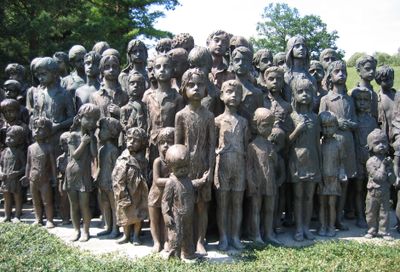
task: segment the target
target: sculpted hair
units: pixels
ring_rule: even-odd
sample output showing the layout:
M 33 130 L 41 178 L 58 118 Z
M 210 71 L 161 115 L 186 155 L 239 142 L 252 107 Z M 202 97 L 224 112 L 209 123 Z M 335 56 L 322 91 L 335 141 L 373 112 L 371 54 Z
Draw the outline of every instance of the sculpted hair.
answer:
M 380 129 L 374 129 L 372 132 L 371 131 L 367 137 L 367 142 L 369 150 L 370 151 L 372 151 L 374 146 L 374 141 L 377 140 L 383 140 L 387 141 L 387 137 L 386 133 L 385 133 Z
M 394 78 L 394 69 L 391 67 L 387 65 L 383 65 L 378 68 L 376 72 L 375 77 L 376 82 L 380 85 L 382 82 L 384 78 L 389 78 L 393 80 Z
M 273 123 L 275 119 L 274 115 L 272 111 L 266 108 L 262 107 L 259 108 L 258 107 L 254 113 L 252 122 L 255 127 L 258 127 L 262 121 L 269 121 L 267 122 L 273 124 Z
M 241 83 L 234 79 L 230 80 L 224 81 L 221 87 L 221 95 L 227 88 L 232 87 L 236 88 L 240 93 L 242 96 L 243 89 Z
M 53 123 L 52 122 L 51 120 L 45 117 L 41 116 L 34 118 L 33 121 L 32 127 L 35 128 L 37 128 L 39 126 L 44 128 L 46 132 L 47 135 L 50 135 L 52 128 Z
M 13 126 L 8 127 L 6 133 L 7 134 L 12 134 L 14 139 L 18 139 L 18 143 L 22 144 L 25 140 L 26 138 L 26 130 L 21 126 L 15 125 L 11 125 Z
M 122 127 L 120 123 L 116 118 L 110 117 L 104 117 L 99 120 L 99 126 L 100 128 L 104 127 L 109 130 L 111 137 L 114 139 L 118 138 L 122 129 Z
M 357 70 L 360 70 L 365 64 L 369 62 L 370 63 L 375 67 L 377 66 L 377 60 L 372 56 L 368 55 L 364 55 L 360 57 L 356 60 L 356 66 Z
M 172 49 L 172 39 L 168 38 L 161 38 L 157 43 L 155 49 L 158 53 L 162 52 L 165 48 L 167 52 Z
M 338 59 L 338 55 L 336 51 L 334 49 L 330 48 L 328 48 L 324 49 L 320 54 L 320 57 L 319 58 L 320 62 L 322 62 L 325 56 L 329 54 L 332 54 L 336 59 L 336 60 Z
M 59 51 L 54 53 L 53 58 L 56 59 L 60 60 L 66 64 L 68 67 L 69 65 L 69 59 L 68 54 L 62 51 Z
M 207 76 L 201 69 L 197 68 L 190 68 L 183 74 L 182 79 L 181 87 L 179 91 L 180 93 L 187 102 L 187 98 L 185 89 L 193 76 L 196 75 L 200 77 L 206 86 L 207 80 Z M 205 95 L 206 97 L 207 93 L 207 91 Z
M 73 45 L 69 51 L 68 56 L 71 63 L 77 56 L 81 56 L 83 57 L 87 52 L 85 48 L 81 45 Z
M 22 76 L 24 76 L 25 72 L 25 67 L 17 63 L 11 63 L 6 66 L 5 71 L 6 75 L 9 76 L 11 74 L 18 74 Z
M 100 41 L 98 42 L 93 46 L 92 51 L 94 51 L 100 55 L 102 55 L 102 53 L 106 50 L 110 48 L 110 45 L 105 41 Z
M 89 59 L 87 58 L 91 57 L 93 62 L 96 66 L 99 66 L 101 58 L 101 56 L 95 51 L 91 51 L 87 53 L 86 53 L 84 57 L 84 60 Z
M 346 64 L 345 62 L 341 60 L 336 60 L 338 61 L 331 62 L 328 67 L 326 77 L 326 86 L 327 90 L 331 90 L 333 89 L 332 78 L 332 73 L 334 69 L 339 68 L 344 70 L 347 76 L 347 69 Z
M 84 104 L 79 108 L 78 112 L 74 118 L 73 120 L 73 124 L 71 126 L 70 131 L 74 131 L 78 129 L 80 127 L 80 123 L 83 116 L 92 116 L 96 119 L 98 120 L 100 117 L 100 108 L 96 105 L 91 103 L 87 103 L 85 104 Z
M 198 68 L 206 67 L 208 71 L 210 71 L 212 67 L 212 56 L 208 48 L 200 46 L 195 46 L 190 52 L 188 56 L 188 61 L 191 68 L 197 67 Z
M 21 104 L 20 106 L 20 104 L 17 100 L 13 99 L 3 99 L 5 100 L 1 101 L 0 106 L 1 112 L 4 112 L 8 110 L 20 111 Z
M 127 49 L 127 54 L 129 55 L 134 48 L 138 48 L 144 51 L 145 53 L 145 59 L 147 59 L 148 55 L 148 51 L 146 45 L 141 41 L 136 39 L 132 39 L 128 44 Z
M 253 52 L 247 47 L 243 46 L 239 46 L 234 49 L 232 53 L 232 59 L 237 55 L 235 54 L 240 53 L 244 56 L 250 61 L 252 61 L 253 57 Z
M 306 41 L 304 37 L 299 35 L 295 35 L 295 36 L 290 38 L 287 43 L 286 52 L 286 64 L 289 69 L 291 69 L 293 65 L 293 49 L 296 43 L 299 42 L 303 43 L 305 45 L 306 49 L 306 55 L 304 59 L 304 65 L 308 70 L 310 58 L 310 53 L 306 43 Z
M 49 57 L 41 57 L 43 58 L 39 58 L 34 66 L 35 71 L 36 70 L 40 68 L 42 68 L 48 71 L 59 74 L 58 73 L 58 65 L 56 61 L 53 58 Z
M 173 127 L 166 127 L 161 129 L 157 137 L 157 143 L 160 143 L 161 141 L 165 141 L 172 140 L 173 142 L 174 138 L 175 128 Z
M 226 31 L 222 30 L 217 30 L 213 32 L 207 37 L 206 45 L 208 46 L 211 41 L 212 40 L 214 36 L 222 36 L 223 40 L 223 42 L 225 42 L 227 46 L 229 45 L 230 37 L 230 36 Z
M 145 130 L 141 128 L 137 127 L 133 127 L 129 129 L 128 130 L 126 133 L 126 138 L 128 135 L 136 138 L 141 139 L 142 143 L 142 148 L 146 148 L 148 136 Z
M 172 49 L 177 48 L 183 48 L 188 50 L 189 52 L 193 47 L 194 49 L 194 38 L 188 33 L 182 33 L 178 34 L 173 37 L 171 45 L 172 45 Z
M 277 66 L 273 66 L 268 68 L 267 68 L 264 73 L 264 78 L 266 78 L 270 73 L 274 72 L 278 74 L 283 78 L 284 74 L 284 70 L 281 68 Z
M 8 79 L 10 80 L 6 80 L 3 85 L 4 88 L 11 87 L 15 88 L 19 92 L 21 92 L 22 87 L 20 83 L 20 82 L 16 81 L 18 80 Z
M 118 68 L 120 64 L 120 63 L 118 58 L 114 55 L 107 55 L 103 57 L 102 57 L 100 61 L 99 70 L 100 68 L 101 74 L 104 70 L 105 66 L 105 64 L 108 62 L 113 60 L 117 62 Z
M 267 54 L 268 58 L 271 62 L 271 64 L 273 60 L 273 56 L 271 51 L 267 49 L 260 49 L 254 54 L 252 62 L 255 67 L 260 64 L 261 58 L 264 54 Z
M 319 114 L 319 118 L 322 126 L 328 124 L 332 124 L 332 123 L 338 126 L 338 122 L 337 118 L 334 113 L 333 113 L 329 111 L 323 111 Z
M 178 164 L 183 164 L 181 163 L 189 164 L 189 153 L 188 148 L 184 145 L 178 144 L 177 144 L 170 146 L 166 153 L 166 160 L 167 164 L 169 167 L 173 167 Z
M 357 87 L 353 89 L 351 95 L 354 100 L 357 100 L 359 98 L 360 94 L 368 94 L 369 100 L 372 101 L 372 95 L 369 89 L 365 87 Z

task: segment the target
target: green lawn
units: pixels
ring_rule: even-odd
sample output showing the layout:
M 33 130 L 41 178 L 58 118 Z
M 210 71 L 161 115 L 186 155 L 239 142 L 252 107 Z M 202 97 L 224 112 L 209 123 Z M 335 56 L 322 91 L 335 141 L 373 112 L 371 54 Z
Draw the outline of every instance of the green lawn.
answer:
M 227 271 L 231 272 L 238 271 L 400 271 L 400 242 L 395 242 L 390 245 L 382 245 L 362 244 L 355 242 L 323 242 L 304 248 L 290 248 L 268 247 L 261 250 L 254 249 L 245 251 L 242 255 L 238 257 L 236 262 L 229 264 L 213 264 L 206 262 L 195 264 L 185 264 L 176 260 L 166 261 L 156 257 L 147 257 L 135 261 L 124 257 L 113 255 L 96 256 L 65 245 L 60 239 L 50 234 L 43 228 L 19 224 L 4 223 L 0 225 L 0 271 L 99 271 L 103 272 L 110 271 L 186 271 Z
M 359 77 L 355 68 L 356 67 L 347 67 L 347 69 L 348 75 L 346 84 L 349 91 L 354 88 L 359 81 Z M 400 67 L 393 67 L 395 72 L 394 88 L 398 91 L 400 91 Z M 375 91 L 378 91 L 380 88 L 378 84 L 373 80 L 372 83 L 373 86 Z

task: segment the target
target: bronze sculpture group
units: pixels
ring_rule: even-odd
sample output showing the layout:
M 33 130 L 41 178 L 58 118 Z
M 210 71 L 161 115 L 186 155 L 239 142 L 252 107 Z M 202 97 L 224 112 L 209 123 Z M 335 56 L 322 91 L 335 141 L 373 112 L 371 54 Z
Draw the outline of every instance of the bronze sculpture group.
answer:
M 400 97 L 393 88 L 394 70 L 386 65 L 378 68 L 373 56 L 362 56 L 356 63 L 361 83 L 349 92 L 346 86 L 347 68 L 333 49 L 322 50 L 320 61 L 312 60 L 304 38 L 296 35 L 288 40 L 286 52 L 273 55 L 268 49 L 262 49 L 254 53 L 250 43 L 243 38 L 219 30 L 210 34 L 206 47 L 194 46 L 193 38 L 187 33 L 160 40 L 156 47 L 157 55 L 149 58 L 146 46 L 140 40 L 132 40 L 127 47 L 127 66 L 120 71 L 120 53 L 104 42 L 97 43 L 89 53 L 80 45 L 73 46 L 68 54 L 59 51 L 52 57 L 35 58 L 31 63 L 32 86 L 28 88 L 22 64 L 9 64 L 5 70 L 7 78 L 1 90 L 0 167 L 0 181 L 5 213 L 2 222 L 11 221 L 13 203 L 16 221 L 20 221 L 27 185 L 32 196 L 36 224 L 42 225 L 45 211 L 47 228 L 55 227 L 53 217 L 60 217 L 65 225 L 71 220 L 75 231 L 70 240 L 87 241 L 90 237 L 90 220 L 99 208 L 106 228 L 97 235 L 106 235 L 120 243 L 139 244 L 143 220 L 149 219 L 154 244 L 153 251 L 190 260 L 198 254 L 207 255 L 207 229 L 216 223 L 219 235 L 219 250 L 245 248 L 240 239 L 244 236 L 255 243 L 280 245 L 279 236 L 283 224 L 294 225 L 294 241 L 315 240 L 309 225 L 314 212 L 318 212 L 320 227 L 316 233 L 321 236 L 335 236 L 337 230 L 347 230 L 342 217 L 354 213 L 358 227 L 368 228 L 366 238 L 379 237 L 391 239 L 388 216 L 392 186 L 400 187 L 399 159 L 400 155 Z M 371 84 L 374 78 L 382 89 L 376 94 Z M 70 64 L 71 73 L 65 74 L 67 60 Z M 314 195 L 319 195 L 315 206 Z M 399 220 L 400 208 L 398 204 L 397 214 Z

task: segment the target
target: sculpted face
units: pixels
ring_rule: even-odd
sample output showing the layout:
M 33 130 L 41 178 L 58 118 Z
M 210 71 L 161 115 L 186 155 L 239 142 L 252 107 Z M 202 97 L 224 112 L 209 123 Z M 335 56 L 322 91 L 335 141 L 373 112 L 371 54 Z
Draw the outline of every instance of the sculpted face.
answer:
M 205 98 L 206 90 L 206 85 L 203 79 L 203 78 L 196 74 L 193 74 L 191 78 L 185 88 L 186 96 L 189 101 L 194 101 L 192 100 L 200 101 L 204 96 Z
M 129 97 L 142 97 L 145 90 L 145 83 L 143 79 L 136 77 L 131 77 L 129 78 L 128 93 Z
M 323 67 L 318 66 L 316 65 L 312 65 L 314 66 L 310 66 L 309 71 L 310 74 L 314 77 L 317 82 L 321 82 L 324 77 L 325 73 Z
M 326 137 L 333 137 L 337 130 L 338 126 L 335 122 L 324 122 L 326 123 L 322 123 L 322 134 Z
M 263 53 L 260 59 L 259 66 L 259 68 L 260 72 L 264 72 L 265 70 L 273 65 L 273 61 L 270 55 L 266 52 L 267 53 Z
M 73 60 L 72 62 L 72 66 L 78 71 L 84 71 L 85 67 L 84 69 L 84 54 L 77 54 Z
M 283 75 L 277 72 L 269 72 L 264 78 L 267 89 L 271 92 L 279 92 L 282 90 L 284 81 Z
M 221 56 L 223 56 L 226 52 L 228 50 L 229 42 L 226 40 L 225 35 L 219 34 L 221 35 L 214 35 L 210 42 L 209 43 L 208 47 L 211 53 L 211 54 Z
M 321 63 L 324 69 L 327 70 L 330 63 L 337 60 L 337 59 L 334 53 L 333 52 L 330 52 L 326 53 L 323 57 L 322 59 L 321 57 Z
M 252 65 L 250 60 L 240 52 L 236 52 L 233 57 L 232 62 L 232 67 L 234 72 L 238 75 L 245 75 L 249 73 L 251 66 Z
M 38 67 L 36 70 L 36 74 L 38 81 L 39 79 L 40 84 L 44 86 L 48 86 L 55 82 L 56 79 L 55 74 L 55 73 L 50 71 L 47 69 L 43 67 Z
M 299 104 L 307 105 L 311 103 L 312 101 L 312 94 L 313 92 L 311 88 L 310 87 L 302 86 L 300 87 L 294 91 L 294 97 L 295 101 Z
M 371 96 L 369 92 L 360 92 L 357 96 L 355 100 L 356 107 L 357 111 L 362 112 L 369 112 L 371 107 Z
M 171 79 L 173 68 L 172 70 L 172 65 L 170 60 L 166 57 L 160 57 L 156 59 L 154 65 L 154 70 L 155 78 L 160 81 L 167 81 Z
M 303 41 L 300 40 L 296 42 L 293 47 L 293 57 L 295 58 L 299 58 L 301 59 L 306 58 L 307 50 L 307 48 Z
M 106 80 L 117 80 L 120 72 L 119 64 L 117 60 L 112 58 L 110 58 L 104 65 L 103 71 L 103 75 Z
M 146 54 L 145 50 L 141 47 L 139 46 L 135 46 L 137 47 L 133 47 L 129 53 L 129 57 L 132 63 L 144 63 L 146 59 Z
M 221 95 L 221 99 L 224 103 L 225 105 L 234 107 L 238 107 L 241 102 L 242 97 L 242 93 L 238 86 L 233 86 L 229 85 L 222 89 Z
M 91 56 L 89 56 L 85 58 L 84 64 L 85 70 L 85 74 L 90 77 L 93 77 L 98 75 L 100 71 L 99 70 L 99 65 L 93 61 L 93 57 Z
M 372 81 L 375 77 L 376 66 L 370 62 L 366 62 L 363 66 L 361 66 L 359 70 L 359 74 L 361 78 L 366 80 L 368 81 Z
M 347 77 L 347 73 L 345 68 L 343 67 L 336 67 L 332 70 L 331 75 L 331 77 L 332 83 L 341 84 L 345 84 Z
M 383 155 L 387 153 L 388 149 L 388 143 L 386 139 L 387 138 L 379 137 L 375 137 L 375 140 L 374 138 L 372 143 L 373 149 L 373 153 L 376 154 L 381 154 Z
M 263 120 L 259 123 L 257 127 L 258 131 L 259 134 L 263 137 L 267 139 L 270 135 L 273 127 L 274 119 L 275 118 L 268 118 L 264 120 Z

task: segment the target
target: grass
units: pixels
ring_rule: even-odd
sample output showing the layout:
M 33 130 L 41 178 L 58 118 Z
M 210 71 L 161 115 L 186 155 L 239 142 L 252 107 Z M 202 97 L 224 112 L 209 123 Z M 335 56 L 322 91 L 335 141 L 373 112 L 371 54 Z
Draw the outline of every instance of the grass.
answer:
M 392 245 L 383 245 L 363 244 L 355 242 L 321 242 L 309 247 L 297 249 L 292 248 L 268 247 L 261 249 L 250 249 L 238 256 L 236 262 L 229 264 L 225 263 L 215 264 L 204 262 L 193 264 L 186 264 L 176 260 L 165 261 L 157 257 L 147 257 L 134 261 L 125 257 L 111 254 L 98 256 L 67 246 L 58 238 L 50 234 L 43 228 L 22 224 L 0 223 L 0 271 L 124 271 L 205 271 L 209 272 L 216 271 L 227 271 L 231 272 L 238 271 L 400 271 L 400 243 L 396 242 Z
M 347 69 L 348 75 L 346 84 L 348 88 L 349 91 L 353 89 L 357 84 L 359 81 L 359 77 L 355 67 L 347 67 Z M 394 80 L 394 85 L 393 87 L 398 91 L 400 91 L 400 67 L 393 67 L 395 75 Z M 372 84 L 373 86 L 375 91 L 379 91 L 380 87 L 373 79 Z

